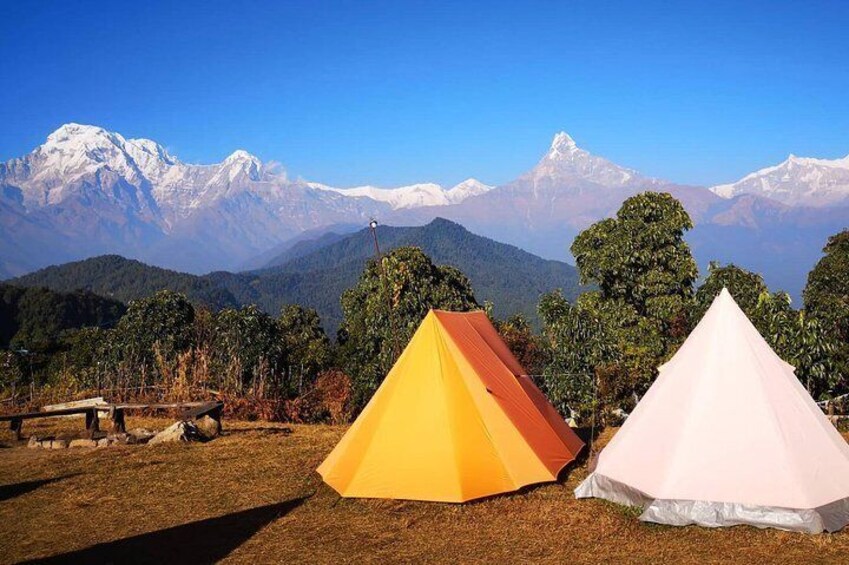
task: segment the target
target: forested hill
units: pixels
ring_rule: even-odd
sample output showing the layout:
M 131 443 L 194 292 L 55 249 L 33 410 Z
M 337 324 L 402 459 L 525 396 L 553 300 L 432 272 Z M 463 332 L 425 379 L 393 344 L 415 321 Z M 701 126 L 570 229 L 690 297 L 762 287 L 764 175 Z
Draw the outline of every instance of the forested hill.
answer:
M 104 298 L 88 292 L 59 293 L 45 288 L 25 288 L 0 283 L 0 349 L 10 348 L 36 350 L 46 350 L 53 346 L 61 331 L 85 326 L 108 327 L 114 324 L 125 312 L 125 306 L 116 300 Z
M 257 271 L 238 273 L 219 272 L 198 276 L 162 269 L 117 256 L 104 256 L 47 268 L 10 281 L 21 286 L 43 286 L 62 291 L 84 289 L 125 302 L 150 295 L 163 288 L 185 293 L 191 301 L 216 309 L 253 303 L 275 316 L 285 304 L 296 303 L 316 309 L 331 336 L 341 321 L 340 295 L 355 284 L 369 258 L 375 254 L 371 232 L 367 229 L 340 238 L 325 237 L 304 243 L 286 256 L 270 261 L 276 266 Z M 437 218 L 429 224 L 419 227 L 378 226 L 378 234 L 382 252 L 408 245 L 419 247 L 437 263 L 457 267 L 468 276 L 479 302 L 492 301 L 495 315 L 501 317 L 522 313 L 535 322 L 537 304 L 541 293 L 559 288 L 572 300 L 579 292 L 577 270 L 566 263 L 543 259 L 515 247 L 473 234 L 458 224 Z
M 578 275 L 576 268 L 564 262 L 543 259 L 516 247 L 473 234 L 459 224 L 438 217 L 425 226 L 415 227 L 378 226 L 377 230 L 381 251 L 385 252 L 403 246 L 415 246 L 421 248 L 435 263 L 454 266 L 468 276 L 472 283 L 477 299 L 482 303 L 488 300 L 493 302 L 495 316 L 503 317 L 520 312 L 535 321 L 539 295 L 560 287 L 569 299 L 574 299 L 579 292 Z M 338 282 L 328 279 L 324 284 L 336 286 L 340 292 L 353 284 L 369 258 L 374 256 L 374 246 L 371 231 L 367 228 L 339 240 L 284 262 L 277 259 L 271 261 L 272 267 L 257 273 L 259 277 L 307 275 L 311 273 L 324 278 L 332 273 Z
M 17 285 L 30 287 L 37 286 L 45 287 L 62 292 L 85 290 L 126 303 L 131 300 L 151 295 L 162 289 L 168 289 L 185 294 L 190 301 L 215 310 L 225 307 L 239 305 L 234 297 L 227 291 L 206 278 L 152 266 L 116 255 L 106 255 L 46 268 L 6 282 Z

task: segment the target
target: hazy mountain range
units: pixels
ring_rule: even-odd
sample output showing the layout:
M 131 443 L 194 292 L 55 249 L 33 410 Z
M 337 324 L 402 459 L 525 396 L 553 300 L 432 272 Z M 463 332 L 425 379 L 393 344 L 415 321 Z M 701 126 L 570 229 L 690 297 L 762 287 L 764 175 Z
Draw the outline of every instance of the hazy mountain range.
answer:
M 320 237 L 314 240 L 303 240 L 271 260 L 265 269 L 240 273 L 216 272 L 200 276 L 159 268 L 114 255 L 108 255 L 46 268 L 10 281 L 14 286 L 45 287 L 62 292 L 84 290 L 125 302 L 150 295 L 163 288 L 183 293 L 196 303 L 214 309 L 256 304 L 275 316 L 284 304 L 295 303 L 316 308 L 327 330 L 334 332 L 342 318 L 340 296 L 347 289 L 355 285 L 367 261 L 374 253 L 371 232 L 366 228 L 351 234 Z M 558 261 L 542 259 L 518 248 L 476 235 L 457 224 L 438 218 L 423 227 L 378 226 L 378 233 L 384 251 L 407 245 L 420 246 L 436 263 L 460 267 L 469 278 L 479 302 L 492 301 L 495 315 L 502 318 L 519 313 L 536 322 L 536 308 L 541 294 L 559 288 L 571 300 L 579 293 L 578 276 L 574 266 Z
M 374 217 L 395 225 L 423 225 L 438 216 L 457 221 L 474 232 L 518 246 L 543 257 L 569 260 L 568 248 L 575 235 L 592 222 L 615 213 L 624 198 L 645 190 L 667 190 L 683 202 L 697 225 L 688 237 L 703 268 L 709 260 L 732 261 L 763 273 L 770 284 L 798 294 L 828 235 L 849 225 L 849 158 L 831 160 L 791 157 L 782 164 L 755 172 L 735 183 L 709 188 L 681 185 L 644 175 L 582 150 L 568 134 L 557 133 L 547 153 L 533 168 L 513 181 L 494 188 L 472 178 L 451 188 L 429 183 L 393 188 L 362 187 L 338 188 L 316 182 L 289 179 L 282 168 L 239 149 L 218 165 L 185 164 L 152 140 L 126 138 L 95 126 L 67 124 L 49 135 L 45 143 L 26 156 L 0 164 L 0 276 L 18 275 L 49 265 L 111 252 L 194 274 L 262 265 L 297 240 L 307 241 L 328 232 L 347 233 Z

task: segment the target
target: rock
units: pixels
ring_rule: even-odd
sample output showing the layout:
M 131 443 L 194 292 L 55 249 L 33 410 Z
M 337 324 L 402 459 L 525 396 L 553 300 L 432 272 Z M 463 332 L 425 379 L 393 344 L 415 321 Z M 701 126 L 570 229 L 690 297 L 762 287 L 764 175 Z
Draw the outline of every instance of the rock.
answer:
M 142 444 L 146 443 L 154 437 L 156 433 L 150 430 L 142 428 L 136 428 L 127 432 L 127 444 Z
M 202 435 L 208 440 L 213 439 L 219 436 L 221 432 L 221 423 L 209 416 L 205 415 L 194 422 L 200 433 Z
M 40 448 L 41 444 L 39 440 L 36 436 L 30 436 L 27 446 L 29 448 Z
M 148 445 L 154 445 L 162 443 L 177 442 L 203 441 L 204 438 L 194 423 L 187 421 L 179 421 L 168 428 L 158 433 L 148 443 Z
M 106 439 L 108 439 L 110 445 L 115 444 L 125 444 L 130 443 L 129 439 L 130 437 L 128 433 L 111 433 L 106 436 Z
M 90 439 L 74 439 L 69 443 L 68 448 L 90 448 L 97 447 L 98 443 L 96 440 Z
M 50 448 L 53 449 L 65 449 L 68 447 L 68 443 L 66 440 L 62 439 L 55 439 L 50 442 Z
M 108 447 L 113 442 L 107 437 L 105 437 L 100 439 L 96 441 L 97 447 Z

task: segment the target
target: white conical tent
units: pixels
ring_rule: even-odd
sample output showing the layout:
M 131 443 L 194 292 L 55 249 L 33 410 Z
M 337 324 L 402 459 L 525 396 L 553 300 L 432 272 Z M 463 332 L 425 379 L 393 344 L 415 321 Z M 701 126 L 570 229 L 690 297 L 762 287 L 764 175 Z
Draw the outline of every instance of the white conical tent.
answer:
M 693 332 L 672 359 L 658 370 L 660 375 L 609 444 L 600 452 L 596 469 L 575 491 L 577 498 L 598 497 L 619 503 L 645 507 L 641 520 L 676 525 L 723 526 L 741 524 L 809 532 L 836 531 L 849 523 L 849 447 L 795 376 L 794 369 L 775 354 L 724 288 Z

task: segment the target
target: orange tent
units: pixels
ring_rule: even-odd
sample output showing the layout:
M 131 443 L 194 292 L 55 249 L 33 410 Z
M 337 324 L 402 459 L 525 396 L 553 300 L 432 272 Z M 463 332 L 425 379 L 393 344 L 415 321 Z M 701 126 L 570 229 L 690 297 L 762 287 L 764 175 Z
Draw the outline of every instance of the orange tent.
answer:
M 372 399 L 318 470 L 325 481 L 343 496 L 458 502 L 515 490 L 529 484 L 556 480 L 559 471 L 575 458 L 584 445 L 527 376 L 483 312 L 458 313 L 430 311 Z

